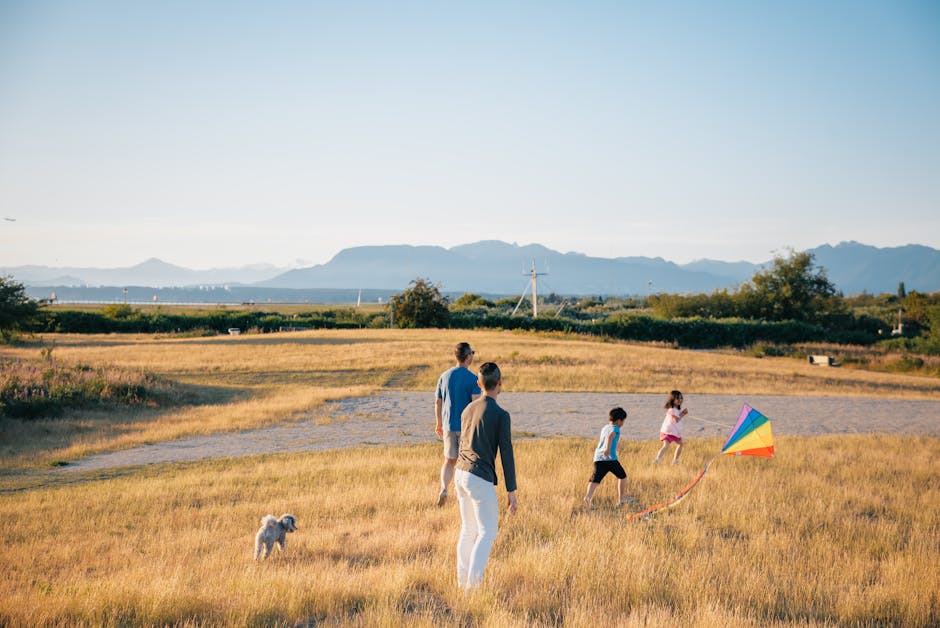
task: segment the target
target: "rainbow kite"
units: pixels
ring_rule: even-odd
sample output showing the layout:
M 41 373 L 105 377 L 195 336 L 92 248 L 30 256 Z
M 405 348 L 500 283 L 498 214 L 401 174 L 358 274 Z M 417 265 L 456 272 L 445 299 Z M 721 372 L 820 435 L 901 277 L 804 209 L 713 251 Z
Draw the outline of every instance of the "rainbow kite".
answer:
M 673 499 L 656 505 L 641 512 L 627 515 L 627 521 L 646 516 L 659 510 L 671 507 L 682 501 L 707 472 L 711 464 L 721 455 L 774 457 L 774 450 L 773 437 L 770 421 L 762 414 L 745 403 L 742 409 L 737 421 L 719 454 L 710 459 L 702 471 Z
M 722 455 L 748 456 L 774 457 L 774 450 L 773 437 L 770 421 L 762 414 L 745 403 L 742 408 L 740 415 L 728 439 L 721 450 Z

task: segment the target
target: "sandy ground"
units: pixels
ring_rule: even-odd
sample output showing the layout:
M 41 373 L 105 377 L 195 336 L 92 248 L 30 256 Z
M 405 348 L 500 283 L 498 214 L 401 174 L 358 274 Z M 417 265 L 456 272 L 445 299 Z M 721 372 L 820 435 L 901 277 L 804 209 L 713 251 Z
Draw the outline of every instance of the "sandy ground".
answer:
M 306 422 L 282 426 L 158 443 L 137 448 L 89 457 L 60 468 L 59 474 L 119 467 L 258 454 L 428 442 L 436 440 L 434 432 L 433 392 L 385 392 L 375 397 L 346 399 L 328 404 L 323 412 L 334 419 L 324 426 Z M 686 438 L 726 436 L 735 422 L 745 401 L 771 419 L 775 434 L 808 435 L 850 433 L 885 433 L 940 436 L 940 401 L 853 398 L 713 395 L 686 395 L 685 406 L 690 412 L 683 430 Z M 605 423 L 610 407 L 623 406 L 629 415 L 622 432 L 624 438 L 657 441 L 666 395 L 597 393 L 503 393 L 498 402 L 511 413 L 514 433 L 523 438 L 556 435 L 595 438 Z

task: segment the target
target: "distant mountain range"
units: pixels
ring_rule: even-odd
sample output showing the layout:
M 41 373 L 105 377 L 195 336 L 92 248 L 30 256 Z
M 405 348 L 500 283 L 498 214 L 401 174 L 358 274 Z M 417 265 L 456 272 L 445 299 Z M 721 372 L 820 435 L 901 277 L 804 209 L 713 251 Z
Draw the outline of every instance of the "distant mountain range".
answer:
M 195 270 L 174 265 L 152 257 L 136 266 L 104 269 L 99 268 L 28 266 L 0 268 L 0 274 L 11 275 L 20 282 L 32 286 L 148 286 L 152 287 L 240 285 L 251 284 L 278 276 L 290 269 L 263 264 L 231 268 L 222 268 L 203 270 Z
M 740 285 L 769 262 L 756 263 L 703 260 L 681 265 L 659 258 L 635 257 L 599 258 L 577 253 L 561 253 L 537 244 L 521 246 L 498 241 L 484 241 L 452 247 L 398 245 L 353 247 L 342 251 L 326 264 L 291 270 L 266 265 L 200 271 L 183 268 L 154 259 L 129 268 L 103 269 L 27 266 L 0 268 L 0 274 L 10 275 L 36 292 L 39 288 L 93 286 L 189 287 L 192 292 L 225 294 L 225 290 L 207 290 L 212 286 L 237 286 L 239 295 L 258 294 L 257 301 L 269 300 L 273 291 L 293 291 L 340 291 L 347 296 L 360 289 L 376 294 L 391 294 L 402 290 L 418 276 L 439 284 L 445 293 L 473 292 L 490 295 L 518 295 L 526 288 L 532 263 L 540 274 L 538 290 L 566 295 L 643 295 L 653 292 L 678 293 L 705 292 Z M 902 280 L 907 290 L 940 291 L 940 251 L 921 245 L 881 248 L 845 241 L 835 246 L 825 245 L 809 250 L 837 288 L 846 294 L 895 292 Z

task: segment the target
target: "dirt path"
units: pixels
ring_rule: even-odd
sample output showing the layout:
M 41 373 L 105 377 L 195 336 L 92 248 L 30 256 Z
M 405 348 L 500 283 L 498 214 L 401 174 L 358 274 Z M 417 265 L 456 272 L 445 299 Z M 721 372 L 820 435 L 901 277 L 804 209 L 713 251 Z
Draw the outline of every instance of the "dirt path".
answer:
M 304 423 L 158 443 L 137 448 L 89 457 L 60 468 L 62 474 L 119 467 L 258 454 L 428 442 L 437 439 L 433 432 L 433 395 L 425 392 L 385 392 L 373 397 L 345 399 L 328 404 L 324 410 L 335 419 L 328 425 Z M 691 412 L 684 428 L 686 437 L 723 437 L 733 425 L 745 401 L 770 418 L 776 434 L 887 433 L 940 436 L 940 401 L 852 398 L 714 395 L 688 395 L 685 405 Z M 511 414 L 514 432 L 522 436 L 564 435 L 594 438 L 606 420 L 609 408 L 620 405 L 630 413 L 622 432 L 625 438 L 657 440 L 665 395 L 600 393 L 504 393 L 498 400 Z

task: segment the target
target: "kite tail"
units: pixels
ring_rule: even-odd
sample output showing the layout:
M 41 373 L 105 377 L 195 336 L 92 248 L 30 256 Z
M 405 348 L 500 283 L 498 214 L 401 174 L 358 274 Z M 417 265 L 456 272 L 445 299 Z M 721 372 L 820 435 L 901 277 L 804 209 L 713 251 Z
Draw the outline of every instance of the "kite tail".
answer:
M 626 516 L 626 520 L 632 520 L 646 516 L 659 510 L 671 507 L 681 502 L 707 472 L 710 466 L 719 456 L 716 455 L 707 463 L 702 471 L 675 497 L 671 500 L 653 506 L 641 512 L 630 514 Z

